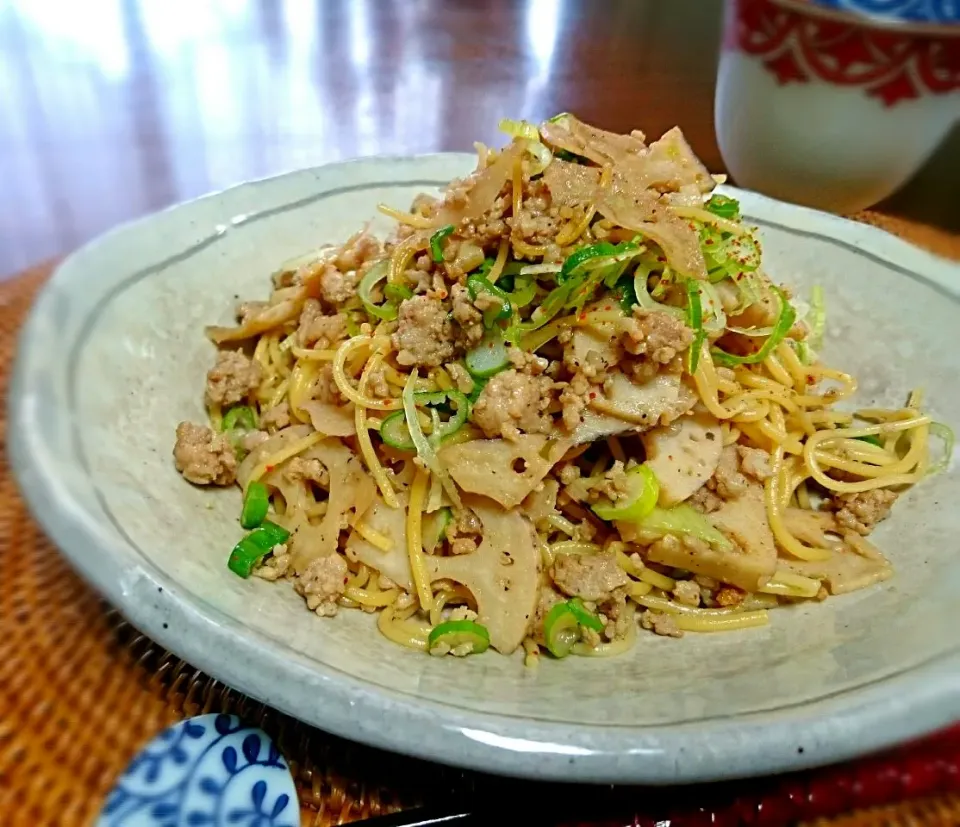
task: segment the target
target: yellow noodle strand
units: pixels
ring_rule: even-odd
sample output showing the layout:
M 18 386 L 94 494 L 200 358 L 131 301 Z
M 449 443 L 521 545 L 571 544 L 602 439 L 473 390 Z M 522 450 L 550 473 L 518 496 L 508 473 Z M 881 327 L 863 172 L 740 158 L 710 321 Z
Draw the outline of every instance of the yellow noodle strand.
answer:
M 429 473 L 424 469 L 419 469 L 414 480 L 411 490 L 406 523 L 407 549 L 411 571 L 420 604 L 424 611 L 429 612 L 433 606 L 433 595 L 422 549 L 422 519 Z
M 376 483 L 387 506 L 391 508 L 399 508 L 399 502 L 390 480 L 378 458 L 374 449 L 366 421 L 366 409 L 359 405 L 355 405 L 355 428 L 358 446 L 370 473 Z M 376 351 L 367 363 L 362 372 L 358 386 L 358 393 L 362 398 L 366 394 L 370 375 L 379 367 L 384 357 L 382 352 Z
M 344 367 L 347 359 L 362 347 L 373 348 L 374 337 L 367 335 L 360 335 L 347 340 L 338 349 L 333 364 L 333 377 L 341 394 L 356 405 L 381 411 L 393 411 L 402 409 L 402 400 L 398 398 L 384 399 L 376 399 L 364 396 L 347 379 Z

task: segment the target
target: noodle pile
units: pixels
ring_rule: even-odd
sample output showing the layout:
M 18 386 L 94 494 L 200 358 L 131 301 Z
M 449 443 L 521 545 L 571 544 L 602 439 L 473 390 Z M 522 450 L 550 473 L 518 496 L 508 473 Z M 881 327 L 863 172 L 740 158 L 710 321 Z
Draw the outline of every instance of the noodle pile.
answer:
M 716 184 L 675 129 L 648 147 L 640 133 L 613 135 L 563 115 L 542 125 L 503 122 L 513 141 L 499 151 L 478 145 L 478 169 L 439 198 L 418 197 L 410 212 L 381 207 L 399 226 L 384 246 L 365 232 L 281 267 L 268 301 L 242 306 L 237 327 L 208 329 L 222 356 L 208 378 L 209 427 L 181 425 L 175 455 L 178 468 L 192 483 L 239 484 L 245 493 L 244 525 L 254 530 L 234 551 L 230 568 L 270 580 L 290 579 L 311 610 L 329 616 L 344 606 L 377 613 L 378 631 L 395 643 L 436 655 L 523 650 L 530 665 L 546 651 L 555 657 L 617 655 L 633 647 L 640 627 L 668 636 L 765 626 L 770 609 L 870 586 L 891 576 L 891 565 L 865 537 L 901 492 L 947 462 L 952 434 L 925 414 L 918 391 L 900 409 L 850 409 L 857 379 L 819 361 L 826 312 L 820 290 L 807 305 L 771 282 L 762 270 L 760 244 L 733 200 L 711 192 Z M 931 468 L 931 435 L 948 441 L 944 459 Z

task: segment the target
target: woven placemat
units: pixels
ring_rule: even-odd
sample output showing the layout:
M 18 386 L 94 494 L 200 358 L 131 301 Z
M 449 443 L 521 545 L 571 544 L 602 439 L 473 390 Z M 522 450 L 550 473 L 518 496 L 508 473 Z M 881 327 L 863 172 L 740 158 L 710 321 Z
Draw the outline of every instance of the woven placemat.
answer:
M 442 800 L 500 802 L 500 819 L 507 823 L 541 823 L 508 810 L 510 800 L 560 802 L 566 810 L 606 824 L 733 825 L 776 825 L 806 821 L 820 825 L 960 825 L 960 728 L 896 752 L 843 767 L 776 778 L 690 788 L 683 792 L 534 785 L 461 772 L 355 745 L 302 724 L 217 682 L 139 634 L 75 575 L 26 512 L 7 467 L 5 406 L 0 428 L 0 823 L 6 827 L 80 826 L 92 823 L 110 786 L 136 751 L 162 728 L 185 717 L 215 711 L 235 713 L 269 733 L 291 765 L 298 786 L 304 827 L 326 827 Z M 50 267 L 42 267 L 0 285 L 0 394 L 5 398 L 16 333 Z M 870 214 L 867 219 L 926 243 L 930 235 L 915 234 L 910 226 Z M 960 259 L 960 239 L 935 235 L 934 251 Z

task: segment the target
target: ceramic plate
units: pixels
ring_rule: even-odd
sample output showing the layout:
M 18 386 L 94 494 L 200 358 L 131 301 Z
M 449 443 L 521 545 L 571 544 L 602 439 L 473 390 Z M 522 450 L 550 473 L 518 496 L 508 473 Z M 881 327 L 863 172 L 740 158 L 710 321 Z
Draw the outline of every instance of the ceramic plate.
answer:
M 528 671 L 517 657 L 431 658 L 391 645 L 375 631 L 373 616 L 345 611 L 332 621 L 312 615 L 289 586 L 238 578 L 226 569 L 227 554 L 238 538 L 239 490 L 201 491 L 181 481 L 170 458 L 176 423 L 203 419 L 202 387 L 214 350 L 202 335 L 205 323 L 228 323 L 236 298 L 266 296 L 269 274 L 281 261 L 325 242 L 342 240 L 375 215 L 380 200 L 400 206 L 472 168 L 473 156 L 454 154 L 345 162 L 239 186 L 119 228 L 68 258 L 46 286 L 24 331 L 11 394 L 10 447 L 14 468 L 33 513 L 80 572 L 146 634 L 224 682 L 299 718 L 351 739 L 456 765 L 527 777 L 598 782 L 687 782 L 768 773 L 843 759 L 932 730 L 960 717 L 960 488 L 958 464 L 907 494 L 874 538 L 891 555 L 898 575 L 880 587 L 772 613 L 769 628 L 672 640 L 644 634 L 633 652 L 622 658 L 549 660 Z M 910 387 L 923 385 L 935 416 L 959 428 L 960 271 L 880 231 L 743 192 L 732 191 L 763 235 L 767 271 L 803 294 L 820 282 L 828 294 L 828 360 L 858 375 L 862 403 L 901 403 Z M 387 231 L 388 221 L 375 218 L 374 229 Z

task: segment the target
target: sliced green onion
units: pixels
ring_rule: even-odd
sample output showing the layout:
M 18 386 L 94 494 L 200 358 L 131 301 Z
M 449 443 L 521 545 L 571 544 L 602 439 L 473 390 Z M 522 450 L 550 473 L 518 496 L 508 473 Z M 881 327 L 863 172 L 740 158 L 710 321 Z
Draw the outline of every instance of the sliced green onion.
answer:
M 422 545 L 425 553 L 432 554 L 444 537 L 447 528 L 452 520 L 452 510 L 448 507 L 444 507 L 432 513 L 424 515 L 422 527 Z
M 730 220 L 738 220 L 740 217 L 740 205 L 737 200 L 729 197 L 714 193 L 705 205 L 705 209 L 714 214 L 722 218 Z
M 738 274 L 733 280 L 740 296 L 740 301 L 734 309 L 730 311 L 730 316 L 737 316 L 749 307 L 761 301 L 764 290 L 764 284 L 759 274 L 750 272 L 751 273 Z
M 753 272 L 759 268 L 761 260 L 761 253 L 759 244 L 751 233 L 729 238 L 726 243 L 730 259 L 728 265 L 731 270 L 737 272 Z
M 501 119 L 498 126 L 500 131 L 508 135 L 512 138 L 523 138 L 538 142 L 540 141 L 540 135 L 537 127 L 532 123 L 522 120 Z
M 811 329 L 810 337 L 811 345 L 814 349 L 818 351 L 822 348 L 826 322 L 825 295 L 821 285 L 814 285 L 811 291 L 811 306 L 810 313 L 811 321 L 810 325 Z
M 643 249 L 629 241 L 617 246 L 605 241 L 578 249 L 567 258 L 557 276 L 558 286 L 550 291 L 533 313 L 528 321 L 515 323 L 508 328 L 504 335 L 507 341 L 516 344 L 528 334 L 543 327 L 564 308 L 584 304 L 606 274 L 601 271 L 598 275 L 591 275 L 595 268 L 584 266 L 593 259 L 599 259 L 594 263 L 598 268 L 610 263 L 605 257 L 618 257 L 614 261 L 620 261 L 621 254 L 631 258 Z
M 759 350 L 752 354 L 745 356 L 730 354 L 718 348 L 714 348 L 712 352 L 715 360 L 723 365 L 755 364 L 763 361 L 779 344 L 788 334 L 796 319 L 796 312 L 784 293 L 776 285 L 771 285 L 771 289 L 775 292 L 780 301 L 780 311 L 772 333 L 768 337 Z
M 248 536 L 252 537 L 259 543 L 269 549 L 279 544 L 286 542 L 291 533 L 284 528 L 270 521 L 264 520 L 259 527 L 253 530 Z
M 514 278 L 514 289 L 506 294 L 515 310 L 529 305 L 536 295 L 537 287 L 536 281 L 530 276 L 519 275 Z
M 627 276 L 622 276 L 614 288 L 614 294 L 624 314 L 630 315 L 634 307 L 638 304 L 638 300 L 635 287 L 635 277 Z
M 751 233 L 733 236 L 709 225 L 702 225 L 699 232 L 700 243 L 707 269 L 708 279 L 715 283 L 726 278 L 738 280 L 745 274 L 756 271 L 760 267 L 761 257 L 760 245 Z
M 489 380 L 489 378 L 472 377 L 474 380 L 474 386 L 472 391 L 466 395 L 471 404 L 475 404 Z
M 697 283 L 700 294 L 704 329 L 708 333 L 721 333 L 726 327 L 727 318 L 722 306 L 722 302 L 716 287 L 708 281 L 701 281 Z
M 462 504 L 456 486 L 437 455 L 433 447 L 424 435 L 416 413 L 415 387 L 419 377 L 418 369 L 414 368 L 406 382 L 401 396 L 406 417 L 408 429 L 418 455 L 428 470 L 436 474 L 444 490 L 456 509 L 461 510 Z
M 354 316 L 352 313 L 346 312 L 348 313 L 344 313 L 345 323 L 347 331 L 349 337 L 357 336 L 361 334 L 361 329 Z
M 460 430 L 466 422 L 470 411 L 470 403 L 465 395 L 458 390 L 451 389 L 443 392 L 447 402 L 452 403 L 453 411 L 449 419 L 440 423 L 435 433 L 439 441 L 445 440 Z
M 805 365 L 812 365 L 816 360 L 816 356 L 814 351 L 807 341 L 801 341 L 794 344 L 794 348 L 801 363 Z
M 244 578 L 249 577 L 257 563 L 264 557 L 272 551 L 274 547 L 287 541 L 290 535 L 287 530 L 269 521 L 263 521 L 260 526 L 249 533 L 238 542 L 232 551 L 228 561 L 228 568 L 235 573 Z
M 222 422 L 222 430 L 226 432 L 237 430 L 256 430 L 257 426 L 257 417 L 252 407 L 244 405 L 239 405 L 229 409 L 224 416 Z
M 471 299 L 476 300 L 477 296 L 482 292 L 488 293 L 498 302 L 500 306 L 488 308 L 483 314 L 484 327 L 490 328 L 498 321 L 509 318 L 513 311 L 511 300 L 506 292 L 489 281 L 486 277 L 478 275 L 471 275 L 467 280 L 466 285 Z
M 415 398 L 418 404 L 431 405 L 436 405 L 443 404 L 447 399 L 447 391 L 441 390 L 436 391 L 431 391 L 415 392 Z
M 359 283 L 357 293 L 365 310 L 377 319 L 391 321 L 397 318 L 398 312 L 397 303 L 388 301 L 381 305 L 375 304 L 372 298 L 372 290 L 379 282 L 385 280 L 389 274 L 389 260 L 383 260 L 372 267 Z M 351 317 L 347 315 L 348 322 Z
M 270 552 L 270 549 L 264 549 L 255 543 L 251 541 L 249 537 L 244 537 L 234 547 L 228 560 L 228 568 L 236 574 L 244 578 L 249 577 L 257 563 Z
M 947 470 L 950 464 L 955 448 L 955 433 L 949 426 L 944 423 L 938 422 L 932 422 L 929 427 L 930 433 L 941 439 L 944 443 L 943 454 L 940 460 L 929 467 L 928 474 L 935 474 Z
M 651 265 L 646 262 L 637 267 L 634 276 L 634 292 L 639 306 L 646 310 L 656 312 L 666 312 L 680 319 L 686 319 L 687 313 L 684 309 L 670 305 L 660 303 L 654 299 L 649 290 L 648 281 L 651 271 Z
M 529 276 L 534 275 L 556 274 L 562 269 L 562 265 L 555 263 L 541 263 L 539 264 L 529 264 L 523 265 L 519 271 L 519 275 Z
M 453 225 L 446 225 L 435 232 L 430 236 L 429 245 L 433 261 L 438 263 L 443 261 L 443 253 L 440 245 L 443 240 L 453 233 L 455 229 Z
M 526 152 L 533 157 L 533 161 L 529 166 L 529 174 L 531 177 L 539 175 L 549 166 L 553 159 L 553 155 L 551 151 L 545 144 L 538 140 L 528 139 L 524 141 Z
M 658 502 L 660 486 L 655 473 L 645 464 L 630 468 L 626 473 L 627 491 L 615 502 L 606 501 L 594 504 L 591 508 L 597 516 L 606 521 L 621 520 L 631 521 L 641 519 L 651 512 Z
M 413 291 L 404 285 L 394 284 L 387 284 L 384 288 L 384 294 L 387 299 L 396 305 L 400 304 L 404 301 L 413 297 Z
M 415 403 L 429 408 L 431 416 L 434 420 L 434 425 L 429 442 L 435 446 L 458 431 L 466 423 L 470 409 L 470 403 L 463 393 L 455 389 L 445 391 L 425 392 L 415 392 L 414 397 Z M 402 410 L 390 414 L 381 422 L 380 435 L 384 442 L 397 450 L 412 451 L 416 450 L 407 422 L 406 412 Z M 445 421 L 441 421 L 437 412 L 432 406 L 441 405 L 452 402 L 453 414 Z
M 666 296 L 668 288 L 675 284 L 675 279 L 673 271 L 668 267 L 664 267 L 659 276 L 658 282 L 650 293 L 653 299 L 659 301 Z
M 722 549 L 731 549 L 731 544 L 727 537 L 721 532 L 699 511 L 687 503 L 681 503 L 669 508 L 663 508 L 656 506 L 644 517 L 633 521 L 640 529 L 661 534 L 668 534 L 676 536 L 690 535 Z
M 688 301 L 687 324 L 694 332 L 694 336 L 688 352 L 687 364 L 688 372 L 692 375 L 696 373 L 703 345 L 707 335 L 703 325 L 701 298 L 697 280 L 689 279 L 686 284 Z
M 244 497 L 240 520 L 241 526 L 246 529 L 252 529 L 260 526 L 267 514 L 269 507 L 269 497 L 267 488 L 262 482 L 254 481 L 249 484 Z
M 605 627 L 603 623 L 598 616 L 586 609 L 580 598 L 573 598 L 567 602 L 567 605 L 576 618 L 580 626 L 591 629 L 597 632 L 602 632 Z
M 454 620 L 441 623 L 432 629 L 428 637 L 428 651 L 441 644 L 447 644 L 451 650 L 467 644 L 471 645 L 470 654 L 481 654 L 489 648 L 490 642 L 489 632 L 483 625 L 469 620 Z
M 397 450 L 415 452 L 415 447 L 409 432 L 404 411 L 400 410 L 390 414 L 382 421 L 379 432 L 384 443 Z
M 464 361 L 468 372 L 476 379 L 487 379 L 507 368 L 509 364 L 509 358 L 503 335 L 497 326 L 485 331 L 483 339 L 474 347 L 466 353 Z
M 883 444 L 882 440 L 876 435 L 867 435 L 863 436 L 855 437 L 856 440 L 862 441 L 882 448 Z
M 618 251 L 616 246 L 606 240 L 594 244 L 585 246 L 577 250 L 565 259 L 557 278 L 558 283 L 562 284 L 573 275 L 589 260 L 598 257 L 615 255 Z
M 569 655 L 574 644 L 580 637 L 580 622 L 576 615 L 567 602 L 554 605 L 547 614 L 544 623 L 544 637 L 548 649 L 554 657 L 562 659 Z

